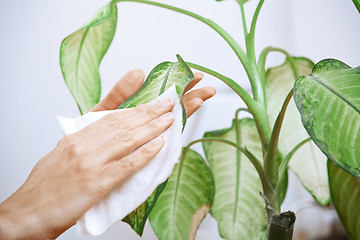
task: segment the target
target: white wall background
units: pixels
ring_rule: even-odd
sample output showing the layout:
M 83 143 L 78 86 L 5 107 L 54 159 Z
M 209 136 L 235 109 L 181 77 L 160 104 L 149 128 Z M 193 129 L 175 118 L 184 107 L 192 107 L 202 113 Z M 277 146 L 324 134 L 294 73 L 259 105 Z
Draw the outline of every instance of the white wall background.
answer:
M 58 62 L 58 56 L 61 40 L 84 23 L 107 0 L 59 0 L 47 1 L 43 0 L 27 1 L 0 0 L 0 138 L 0 202 L 4 200 L 22 184 L 37 161 L 54 147 L 62 136 L 55 115 L 78 116 L 77 107 L 63 81 Z M 175 54 L 180 53 L 185 60 L 197 63 L 214 69 L 238 81 L 248 90 L 248 85 L 243 69 L 225 41 L 207 26 L 191 18 L 159 8 L 133 3 L 120 3 L 117 31 L 112 45 L 101 66 L 101 73 L 103 81 L 103 94 L 107 93 L 116 80 L 130 69 L 141 68 L 148 72 L 157 64 L 166 60 L 175 60 Z M 257 55 L 264 47 L 270 45 L 284 48 L 294 55 L 307 56 L 316 62 L 321 59 L 331 57 L 340 59 L 352 66 L 359 66 L 360 18 L 351 0 L 267 0 L 264 5 L 258 23 L 256 38 Z M 202 85 L 215 85 L 219 93 L 201 109 L 190 121 L 185 135 L 186 141 L 200 137 L 204 131 L 229 126 L 235 109 L 243 105 L 236 96 L 210 76 L 206 76 Z M 166 2 L 198 13 L 213 20 L 222 26 L 243 44 L 241 20 L 236 2 L 229 0 L 221 2 L 210 0 L 179 0 Z M 68 231 L 59 239 L 140 239 L 125 225 L 117 224 L 105 235 L 95 238 L 76 236 L 73 228 Z M 217 236 L 216 224 L 210 219 L 206 219 L 198 234 L 197 239 L 221 239 Z M 245 6 L 249 21 L 257 1 L 251 1 Z M 273 65 L 281 63 L 283 59 L 282 55 L 274 54 L 269 59 Z M 150 227 L 147 225 L 143 239 L 156 239 Z M 292 190 L 289 198 L 300 199 L 308 194 Z

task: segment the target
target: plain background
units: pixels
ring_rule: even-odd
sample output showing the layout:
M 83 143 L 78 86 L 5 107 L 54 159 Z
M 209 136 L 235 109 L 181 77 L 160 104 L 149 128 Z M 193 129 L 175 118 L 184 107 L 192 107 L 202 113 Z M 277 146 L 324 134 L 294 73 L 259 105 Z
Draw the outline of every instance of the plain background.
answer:
M 25 1 L 0 0 L 0 113 L 0 202 L 10 196 L 24 181 L 37 161 L 54 147 L 62 135 L 56 119 L 56 115 L 74 117 L 79 115 L 76 105 L 63 81 L 59 65 L 59 49 L 62 39 L 74 31 L 89 19 L 99 7 L 105 4 L 105 0 L 46 0 Z M 156 64 L 167 60 L 174 61 L 178 52 L 185 60 L 209 67 L 238 81 L 244 88 L 249 89 L 246 76 L 238 60 L 225 41 L 207 26 L 186 16 L 166 10 L 136 3 L 119 3 L 117 31 L 113 42 L 100 67 L 103 84 L 103 95 L 107 93 L 116 81 L 128 71 L 134 68 L 141 68 L 148 73 Z M 256 35 L 257 56 L 263 48 L 270 45 L 283 48 L 296 56 L 306 56 L 316 62 L 324 58 L 337 58 L 354 67 L 359 65 L 360 17 L 351 0 L 267 0 L 259 17 Z M 206 76 L 202 84 L 216 86 L 218 94 L 211 100 L 190 120 L 184 135 L 184 144 L 189 141 L 201 137 L 203 132 L 230 126 L 235 109 L 243 105 L 229 89 L 210 76 Z M 241 18 L 239 8 L 234 0 L 219 2 L 212 0 L 169 0 L 164 2 L 190 10 L 212 19 L 227 30 L 237 40 L 243 45 Z M 77 236 L 73 227 L 58 239 L 140 239 L 124 224 L 118 223 L 106 234 L 96 238 Z M 197 239 L 219 239 L 216 224 L 211 218 L 207 218 L 198 232 Z M 287 197 L 287 206 L 291 206 L 293 201 L 308 198 L 308 194 L 300 191 L 299 184 L 291 176 L 292 188 Z M 248 22 L 258 1 L 251 1 L 245 5 Z M 280 64 L 284 59 L 280 54 L 272 54 L 269 59 L 270 65 Z M 156 239 L 150 227 L 146 227 L 143 239 Z

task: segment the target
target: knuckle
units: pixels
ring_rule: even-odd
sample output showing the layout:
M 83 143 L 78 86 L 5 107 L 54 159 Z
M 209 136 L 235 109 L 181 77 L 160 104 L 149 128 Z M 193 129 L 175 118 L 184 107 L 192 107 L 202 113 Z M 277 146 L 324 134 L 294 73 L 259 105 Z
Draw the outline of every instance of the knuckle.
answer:
M 201 99 L 195 99 L 193 105 L 194 103 L 194 107 L 198 109 L 199 108 L 202 106 L 203 102 L 203 100 Z
M 126 129 L 130 128 L 130 125 L 124 121 L 119 118 L 119 113 L 114 112 L 116 113 L 111 113 L 104 116 L 104 119 L 111 128 L 122 129 Z
M 156 129 L 162 126 L 162 124 L 163 126 L 165 122 L 161 120 L 157 119 L 152 121 L 147 125 L 151 128 L 154 129 Z
M 145 105 L 147 104 L 143 104 L 141 105 L 140 105 L 136 107 L 133 108 L 134 111 L 138 114 L 138 113 L 142 113 L 145 109 Z
M 148 155 L 152 155 L 154 151 L 154 147 L 153 149 L 154 146 L 145 146 L 140 149 L 141 154 L 146 156 Z
M 108 177 L 102 177 L 101 180 L 97 181 L 95 189 L 100 195 L 104 195 L 115 185 L 115 181 L 112 178 Z
M 64 147 L 67 154 L 71 157 L 79 157 L 83 155 L 84 151 L 83 146 L 79 140 L 73 135 L 70 135 L 66 136 L 62 139 L 60 145 L 61 143 Z
M 130 171 L 134 169 L 135 169 L 136 166 L 135 165 L 133 161 L 130 160 L 132 159 L 127 158 L 123 158 L 123 159 L 119 161 L 120 168 L 126 169 L 126 170 Z
M 151 108 L 150 106 L 146 105 L 145 109 L 146 113 L 152 117 L 157 117 L 158 114 L 157 113 L 155 110 L 156 109 Z
M 86 172 L 88 176 L 92 175 L 93 174 L 90 174 L 94 172 L 94 168 L 88 159 L 83 158 L 79 158 L 77 162 L 77 171 L 80 172 Z
M 117 122 L 116 113 L 110 113 L 106 115 L 102 118 L 106 121 L 112 123 Z
M 136 137 L 132 134 L 128 132 L 124 133 L 116 137 L 117 140 L 121 142 L 124 147 L 129 147 L 133 145 L 136 141 Z
M 158 114 L 157 113 L 156 108 L 154 108 L 153 104 L 147 104 L 149 103 L 141 105 L 135 109 L 139 112 L 137 113 L 142 113 L 144 112 L 151 117 L 157 117 Z
M 74 142 L 67 144 L 67 151 L 70 156 L 78 157 L 82 156 L 83 151 L 81 145 L 75 142 Z

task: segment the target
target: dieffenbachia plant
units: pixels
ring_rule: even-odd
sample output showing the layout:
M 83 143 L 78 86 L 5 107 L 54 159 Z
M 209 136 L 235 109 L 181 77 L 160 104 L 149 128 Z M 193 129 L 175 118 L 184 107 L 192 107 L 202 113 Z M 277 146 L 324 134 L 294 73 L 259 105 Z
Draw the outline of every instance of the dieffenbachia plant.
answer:
M 99 101 L 101 90 L 99 66 L 113 39 L 117 21 L 117 3 L 126 1 L 147 4 L 178 12 L 201 21 L 217 32 L 231 47 L 246 71 L 252 90 L 252 96 L 235 81 L 215 71 L 194 63 L 184 62 L 178 55 L 178 62 L 163 62 L 152 70 L 140 90 L 122 104 L 119 108 L 129 108 L 152 100 L 174 84 L 181 99 L 184 88 L 193 78 L 190 67 L 214 76 L 226 84 L 240 97 L 247 107 L 236 111 L 232 127 L 205 133 L 203 138 L 193 141 L 185 148 L 168 181 L 160 185 L 146 201 L 124 219 L 141 236 L 148 217 L 158 239 L 194 239 L 198 227 L 204 217 L 210 212 L 217 221 L 220 235 L 226 239 L 291 239 L 295 216 L 292 212 L 281 213 L 281 205 L 287 190 L 287 174 L 289 169 L 295 173 L 304 186 L 319 203 L 325 205 L 332 201 L 351 239 L 360 239 L 360 142 L 360 67 L 352 68 L 338 60 L 328 59 L 315 64 L 306 58 L 292 56 L 282 49 L 267 46 L 256 59 L 254 43 L 256 23 L 264 0 L 259 0 L 249 28 L 246 21 L 244 5 L 247 0 L 237 0 L 241 12 L 245 42 L 244 49 L 222 28 L 214 22 L 195 13 L 165 4 L 146 0 L 113 0 L 100 9 L 91 20 L 78 30 L 63 40 L 60 51 L 60 65 L 66 83 L 82 114 L 86 112 Z M 286 60 L 281 66 L 265 69 L 267 55 L 272 52 L 279 52 L 285 54 Z M 196 143 L 202 143 L 206 159 L 189 148 Z M 251 118 L 239 119 L 238 114 L 241 110 L 251 113 Z M 353 0 L 356 7 L 360 10 L 359 0 Z M 184 114 L 184 127 L 186 118 Z

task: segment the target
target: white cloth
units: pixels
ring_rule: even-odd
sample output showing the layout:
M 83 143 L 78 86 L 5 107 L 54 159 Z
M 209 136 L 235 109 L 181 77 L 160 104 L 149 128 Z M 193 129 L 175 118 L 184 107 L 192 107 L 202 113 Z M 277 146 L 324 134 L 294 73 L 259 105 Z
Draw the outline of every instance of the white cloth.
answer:
M 91 235 L 100 235 L 109 229 L 111 225 L 121 220 L 139 206 L 149 197 L 159 184 L 163 183 L 169 176 L 181 153 L 182 110 L 174 85 L 156 99 L 158 101 L 166 98 L 170 98 L 174 104 L 172 112 L 174 116 L 174 122 L 163 134 L 165 140 L 165 144 L 161 151 L 143 168 L 136 173 L 124 183 L 118 185 L 100 200 L 97 204 L 87 211 L 83 217 L 77 223 L 77 230 L 78 234 Z M 57 117 L 65 135 L 73 133 L 80 130 L 91 123 L 114 111 L 124 111 L 122 110 L 109 110 L 111 111 L 91 112 L 77 118 L 71 118 Z

